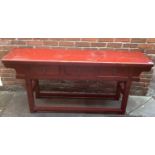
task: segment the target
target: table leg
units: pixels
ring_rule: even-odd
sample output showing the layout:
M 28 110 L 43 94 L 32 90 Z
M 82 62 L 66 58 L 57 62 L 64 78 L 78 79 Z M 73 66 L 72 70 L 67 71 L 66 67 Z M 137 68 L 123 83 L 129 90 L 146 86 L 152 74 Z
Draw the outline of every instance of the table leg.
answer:
M 120 83 L 122 82 L 118 81 L 117 83 L 116 90 L 116 100 L 119 100 L 120 98 Z
M 39 80 L 34 80 L 35 84 L 35 94 L 36 98 L 39 98 L 40 90 L 39 84 Z
M 41 111 L 62 111 L 67 112 L 71 111 L 82 112 L 100 112 L 98 113 L 107 112 L 114 112 L 124 114 L 126 110 L 127 103 L 130 89 L 131 84 L 131 80 L 124 82 L 124 88 L 122 100 L 121 104 L 121 108 L 120 109 L 110 108 L 94 108 L 88 107 L 90 108 L 76 107 L 45 107 L 35 106 L 33 90 L 32 82 L 32 79 L 27 78 L 25 81 L 26 81 L 26 86 L 28 99 L 30 112 Z M 39 81 L 37 80 L 33 80 L 35 82 L 35 87 L 36 97 L 38 94 L 38 97 L 40 92 L 39 85 Z M 115 97 L 116 96 L 119 100 L 120 94 L 120 83 L 122 82 L 118 82 L 117 85 L 117 89 Z
M 131 80 L 129 80 L 125 82 L 124 94 L 123 95 L 121 105 L 121 113 L 124 114 L 125 114 L 126 110 L 127 103 L 130 89 L 131 85 Z
M 34 97 L 33 93 L 32 80 L 31 79 L 27 79 L 25 80 L 26 84 L 26 87 L 28 99 L 29 106 L 30 112 L 35 112 L 35 108 Z

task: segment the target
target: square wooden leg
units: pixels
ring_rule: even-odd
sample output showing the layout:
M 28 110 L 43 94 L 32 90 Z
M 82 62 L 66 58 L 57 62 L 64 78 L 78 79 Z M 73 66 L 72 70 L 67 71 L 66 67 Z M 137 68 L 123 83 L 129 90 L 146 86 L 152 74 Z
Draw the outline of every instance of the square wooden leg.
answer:
M 30 79 L 25 79 L 26 84 L 26 88 L 27 92 L 28 100 L 30 112 L 35 112 L 35 108 L 34 97 L 33 93 L 32 80 Z
M 130 90 L 131 84 L 131 80 L 127 80 L 129 81 L 126 81 L 124 85 L 125 87 L 124 86 L 124 91 L 121 103 L 121 113 L 124 114 L 125 114 L 126 110 L 127 103 Z
M 120 92 L 120 87 L 121 81 L 119 81 L 117 82 L 116 91 L 116 100 L 119 100 L 120 98 L 121 90 Z
M 39 98 L 40 90 L 39 84 L 39 80 L 35 79 L 34 81 L 35 85 L 35 90 L 34 88 L 35 92 L 35 97 L 38 98 Z

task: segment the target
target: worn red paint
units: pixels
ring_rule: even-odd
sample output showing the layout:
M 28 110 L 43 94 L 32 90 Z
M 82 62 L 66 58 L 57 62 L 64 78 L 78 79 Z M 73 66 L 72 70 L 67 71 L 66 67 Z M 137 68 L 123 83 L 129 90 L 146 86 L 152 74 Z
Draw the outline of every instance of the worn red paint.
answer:
M 16 61 L 21 62 L 19 61 L 30 62 L 30 61 L 37 62 L 72 62 L 77 63 L 75 62 L 88 63 L 106 63 L 129 64 L 152 64 L 152 62 L 141 52 L 137 52 L 131 51 L 133 52 L 125 51 L 105 51 L 85 50 L 72 50 L 52 49 L 36 49 L 20 48 L 16 48 L 18 49 L 13 49 L 10 53 L 3 58 L 3 61 Z

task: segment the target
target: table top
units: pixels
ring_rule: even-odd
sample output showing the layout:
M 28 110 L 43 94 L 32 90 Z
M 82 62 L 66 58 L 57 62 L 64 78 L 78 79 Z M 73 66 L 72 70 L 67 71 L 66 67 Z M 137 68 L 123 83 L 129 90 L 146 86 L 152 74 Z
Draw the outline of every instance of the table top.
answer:
M 114 64 L 136 64 L 149 65 L 153 66 L 153 63 L 146 55 L 141 52 L 133 51 L 126 51 L 100 50 L 77 50 L 51 49 L 41 49 L 23 48 L 14 48 L 14 49 L 10 51 L 7 55 L 3 57 L 2 61 L 5 62 L 19 62 L 17 63 L 23 62 L 27 63 L 38 62 L 44 63 L 49 62 L 47 63 L 58 62 L 62 62 L 87 63 L 95 63 Z

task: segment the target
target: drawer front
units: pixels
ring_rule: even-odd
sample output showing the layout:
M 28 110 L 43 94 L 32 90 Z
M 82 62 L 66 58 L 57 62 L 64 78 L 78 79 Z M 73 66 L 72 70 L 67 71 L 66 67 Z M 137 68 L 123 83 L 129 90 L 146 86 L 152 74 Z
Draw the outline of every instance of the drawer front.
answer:
M 63 67 L 64 76 L 67 78 L 82 79 L 96 79 L 100 76 L 104 76 L 119 75 L 118 69 L 116 68 L 102 67 L 98 67 L 94 66 L 96 67 L 77 66 L 74 66 L 70 67 Z
M 35 66 L 37 67 L 32 67 L 28 69 L 28 71 L 30 75 L 30 76 L 34 77 L 34 76 L 38 77 L 36 76 L 41 77 L 48 77 L 57 76 L 61 75 L 61 70 L 59 66 Z
M 96 79 L 104 77 L 112 77 L 110 76 L 117 77 L 126 77 L 131 76 L 136 77 L 137 80 L 139 76 L 142 71 L 143 71 L 142 68 L 137 68 L 125 66 L 124 65 L 120 66 L 114 66 L 116 65 L 110 66 L 92 64 L 88 65 L 84 64 L 70 64 L 62 63 L 60 64 L 33 64 L 29 65 L 25 64 L 15 64 L 10 66 L 16 70 L 17 79 L 18 78 L 26 78 L 26 76 L 29 76 L 30 78 L 51 79 L 68 79 L 70 80 L 75 79 L 79 80 L 82 79 L 87 80 L 92 79 Z

